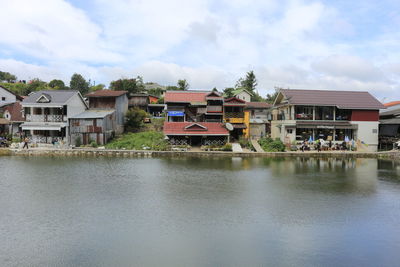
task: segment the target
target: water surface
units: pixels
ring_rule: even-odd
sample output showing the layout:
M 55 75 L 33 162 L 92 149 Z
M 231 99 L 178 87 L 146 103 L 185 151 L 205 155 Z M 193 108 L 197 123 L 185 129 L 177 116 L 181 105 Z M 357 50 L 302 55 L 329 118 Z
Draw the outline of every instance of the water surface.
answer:
M 339 160 L 334 159 L 234 158 L 161 158 L 145 159 L 13 157 L 0 157 L 0 266 L 375 266 L 400 266 L 400 163 L 373 159 Z

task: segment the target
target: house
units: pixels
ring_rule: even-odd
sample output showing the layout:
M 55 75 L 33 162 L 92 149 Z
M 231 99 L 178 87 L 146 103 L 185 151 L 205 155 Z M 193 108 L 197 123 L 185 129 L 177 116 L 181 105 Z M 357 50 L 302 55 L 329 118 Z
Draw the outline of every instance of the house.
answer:
M 23 99 L 22 97 L 5 88 L 1 86 L 0 87 L 0 108 L 5 105 L 6 105 L 17 102 L 18 101 L 22 101 Z
M 379 139 L 379 145 L 380 149 L 392 149 L 394 144 L 400 140 L 400 106 L 396 109 L 391 109 L 385 112 L 380 112 Z
M 149 100 L 148 94 L 144 93 L 137 93 L 135 94 L 129 94 L 129 108 L 139 108 L 143 110 L 147 111 L 148 104 L 150 103 Z
M 125 116 L 128 110 L 128 102 L 127 91 L 100 90 L 93 92 L 86 95 L 88 99 L 89 103 L 89 109 L 100 109 L 104 110 L 114 109 L 115 111 L 114 119 L 116 120 L 115 125 L 115 134 L 122 134 L 124 130 Z
M 249 112 L 250 114 L 250 138 L 253 139 L 259 139 L 266 136 L 270 131 L 269 128 L 270 124 L 269 122 L 270 118 L 270 114 L 269 109 L 270 109 L 272 105 L 268 103 L 264 102 L 248 102 L 247 101 L 245 110 Z
M 338 142 L 342 142 L 346 140 L 353 140 L 357 141 L 357 150 L 376 151 L 378 146 L 379 110 L 385 107 L 379 101 L 367 92 L 355 91 L 309 90 L 281 89 L 275 100 L 272 110 L 271 133 L 271 138 L 279 138 L 288 145 L 294 142 L 301 142 L 310 138 L 314 140 L 322 138 L 327 141 Z
M 23 115 L 23 111 L 22 106 L 20 101 L 3 106 L 3 115 L 4 119 L 8 121 L 8 134 L 10 134 L 14 136 L 20 136 L 22 135 L 22 131 L 20 127 L 21 125 L 25 120 L 25 119 Z
M 253 94 L 248 91 L 248 90 L 241 88 L 235 90 L 231 93 L 233 94 L 232 96 L 238 99 L 244 100 L 246 102 L 250 102 L 253 95 Z
M 166 105 L 166 119 L 164 123 L 164 134 L 168 137 L 171 144 L 185 144 L 196 145 L 225 144 L 229 138 L 229 132 L 225 127 L 223 120 L 223 107 L 224 99 L 220 93 L 212 91 L 200 91 L 188 90 L 186 91 L 166 91 L 164 100 Z
M 384 103 L 385 109 L 381 110 L 381 112 L 385 112 L 397 109 L 400 109 L 400 101 L 391 101 L 393 102 Z
M 250 134 L 250 115 L 249 111 L 245 110 L 246 106 L 245 100 L 236 98 L 237 97 L 230 97 L 232 98 L 225 99 L 223 105 L 224 109 L 223 116 L 223 122 L 228 123 L 232 125 L 233 129 L 230 133 L 230 136 L 234 139 L 238 140 L 240 137 L 249 138 Z
M 99 145 L 103 145 L 113 138 L 115 134 L 116 125 L 117 121 L 116 119 L 117 111 L 114 109 L 103 110 L 101 109 L 90 109 L 81 113 L 69 118 L 70 132 L 69 143 L 73 145 L 78 145 L 78 143 L 85 145 L 95 142 Z
M 69 128 L 68 119 L 83 112 L 88 108 L 81 94 L 75 90 L 43 90 L 41 91 L 33 92 L 21 102 L 24 111 L 25 121 L 21 126 L 21 127 L 27 137 L 28 135 L 34 143 L 39 143 L 68 142 Z
M 160 97 L 153 95 L 148 95 L 149 100 L 149 104 L 157 104 L 159 99 L 160 99 Z

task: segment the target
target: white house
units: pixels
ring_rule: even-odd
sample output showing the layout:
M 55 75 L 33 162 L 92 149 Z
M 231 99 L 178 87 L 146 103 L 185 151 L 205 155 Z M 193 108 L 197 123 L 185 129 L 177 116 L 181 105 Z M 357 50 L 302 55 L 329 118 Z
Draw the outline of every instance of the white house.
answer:
M 21 125 L 22 129 L 27 136 L 31 137 L 32 141 L 36 143 L 49 143 L 62 141 L 66 143 L 68 142 L 69 129 L 68 118 L 72 117 L 85 111 L 88 107 L 79 91 L 71 90 L 44 90 L 31 93 L 27 98 L 23 100 L 22 104 L 26 121 Z
M 0 87 L 0 107 L 5 106 L 3 105 L 14 103 L 18 101 L 21 101 L 22 99 L 21 97 L 15 94 L 9 90 L 1 86 Z
M 237 89 L 232 92 L 234 97 L 238 99 L 243 100 L 246 102 L 250 102 L 251 100 L 251 96 L 253 96 L 254 95 L 245 89 Z

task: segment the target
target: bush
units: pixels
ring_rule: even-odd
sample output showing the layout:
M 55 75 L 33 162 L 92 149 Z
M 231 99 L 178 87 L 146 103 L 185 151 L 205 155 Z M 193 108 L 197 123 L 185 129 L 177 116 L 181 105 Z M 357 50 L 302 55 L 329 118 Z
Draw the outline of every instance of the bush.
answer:
M 138 108 L 133 108 L 128 111 L 126 115 L 125 130 L 125 131 L 130 132 L 138 132 L 143 125 L 143 121 L 145 117 L 146 118 L 148 114 L 145 111 Z
M 221 150 L 224 151 L 232 151 L 232 144 L 228 143 L 225 144 L 225 145 L 221 147 Z
M 285 151 L 285 146 L 283 142 L 279 139 L 274 140 L 271 138 L 263 138 L 258 141 L 263 150 L 267 152 L 281 152 Z
M 90 144 L 91 147 L 96 148 L 98 147 L 98 145 L 96 141 L 91 141 Z
M 80 147 L 82 145 L 82 141 L 80 137 L 77 137 L 75 140 L 75 147 Z
M 169 150 L 169 146 L 168 142 L 164 138 L 163 132 L 149 131 L 146 132 L 132 133 L 128 133 L 114 140 L 106 145 L 107 148 L 114 149 L 121 149 L 140 150 L 147 149 L 151 150 L 162 151 Z

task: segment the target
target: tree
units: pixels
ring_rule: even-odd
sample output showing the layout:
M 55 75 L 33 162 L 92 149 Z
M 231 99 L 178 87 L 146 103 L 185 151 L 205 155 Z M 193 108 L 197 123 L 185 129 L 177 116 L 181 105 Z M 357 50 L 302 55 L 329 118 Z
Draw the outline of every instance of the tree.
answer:
M 185 80 L 187 79 L 182 79 L 184 80 L 178 80 L 177 85 L 177 86 L 179 89 L 180 90 L 187 90 L 189 89 L 189 85 L 187 81 Z
M 113 80 L 110 84 L 110 89 L 113 90 L 117 91 L 121 90 L 128 91 L 129 94 L 135 93 L 139 93 L 143 91 L 145 87 L 144 86 L 142 77 L 138 76 L 136 77 L 138 78 L 130 79 L 121 79 L 114 81 Z
M 218 90 L 215 86 L 212 90 L 212 92 L 218 92 Z
M 278 95 L 281 88 L 277 87 L 275 87 L 275 92 L 271 94 L 267 94 L 266 98 L 266 102 L 269 103 L 271 103 L 272 104 L 275 100 L 277 96 Z
M 103 90 L 105 89 L 105 85 L 103 84 L 97 84 L 99 85 L 94 85 L 89 87 L 89 92 L 95 92 L 93 91 Z
M 256 77 L 253 71 L 250 71 L 246 73 L 246 77 L 244 79 L 242 78 L 239 79 L 236 84 L 236 88 L 241 88 L 245 89 L 251 93 L 255 93 L 256 87 L 258 85 Z
M 143 119 L 147 117 L 147 113 L 143 110 L 138 108 L 129 109 L 125 117 L 126 118 L 125 125 L 125 131 L 130 132 L 136 132 L 140 130 L 140 129 L 143 125 Z
M 47 83 L 37 78 L 34 79 L 28 82 L 28 84 L 25 89 L 24 94 L 25 95 L 27 95 L 32 92 L 43 90 L 47 90 L 48 88 Z
M 228 87 L 230 88 L 225 88 L 223 92 L 223 93 L 226 98 L 230 98 L 233 97 L 233 90 L 234 92 L 235 88 Z
M 62 80 L 54 79 L 48 83 L 48 85 L 49 87 L 57 90 L 61 90 L 65 89 L 65 84 Z
M 156 88 L 152 88 L 147 91 L 149 93 L 147 94 L 153 95 L 159 97 L 162 95 L 163 91 L 163 89 L 158 87 Z
M 8 83 L 15 82 L 17 79 L 18 78 L 14 75 L 8 72 L 4 72 L 0 71 L 0 81 L 7 81 Z
M 176 86 L 167 86 L 166 89 L 168 91 L 173 91 L 182 90 Z
M 78 90 L 82 95 L 86 95 L 89 91 L 89 82 L 88 82 L 84 79 L 82 75 L 75 73 L 74 73 L 71 78 L 70 85 L 70 89 L 73 90 Z

